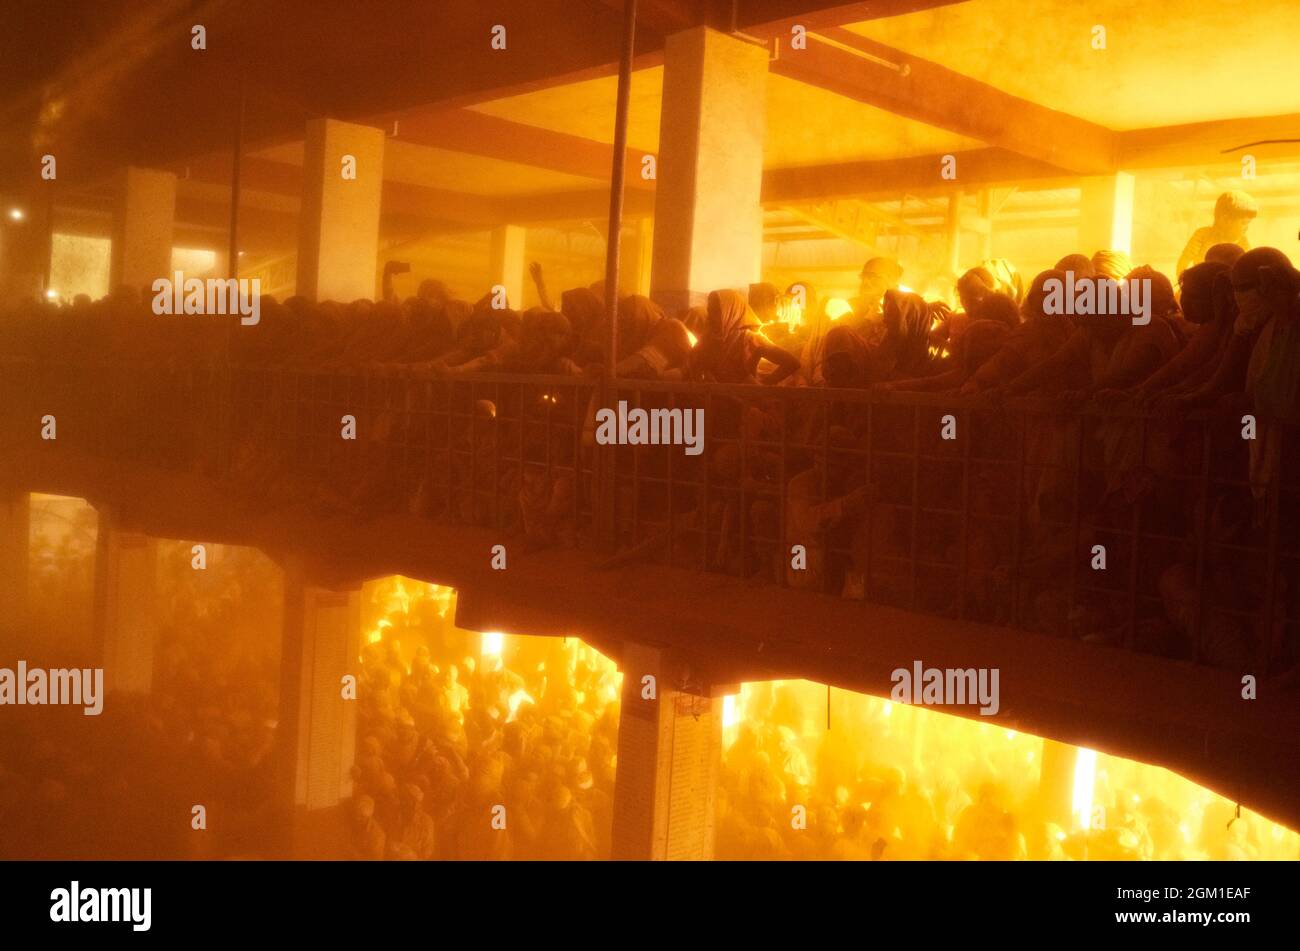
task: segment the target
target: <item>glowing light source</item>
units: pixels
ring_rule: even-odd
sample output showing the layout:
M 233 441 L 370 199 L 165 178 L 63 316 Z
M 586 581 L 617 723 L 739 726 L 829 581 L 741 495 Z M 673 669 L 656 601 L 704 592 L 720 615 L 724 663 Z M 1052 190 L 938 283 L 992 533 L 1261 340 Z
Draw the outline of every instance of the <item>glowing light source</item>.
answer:
M 1091 823 L 1096 772 L 1097 755 L 1096 751 L 1081 747 L 1077 750 L 1075 764 L 1071 811 L 1078 829 L 1088 829 Z
M 897 764 L 918 796 L 947 802 L 952 789 L 963 789 L 973 803 L 986 782 L 998 796 L 999 808 L 1028 816 L 1051 813 L 1041 829 L 1059 847 L 1032 857 L 1111 858 L 1118 854 L 1144 858 L 1211 858 L 1230 853 L 1259 858 L 1296 858 L 1300 835 L 1242 809 L 1243 820 L 1224 832 L 1234 804 L 1167 770 L 1090 750 L 1064 747 L 1068 757 L 1058 783 L 1057 760 L 1051 756 L 1046 779 L 1042 767 L 1044 739 L 1001 724 L 984 723 L 844 690 L 836 691 L 834 730 L 826 730 L 821 717 L 827 686 L 804 681 L 743 683 L 735 701 L 741 723 L 754 726 L 754 741 L 743 745 L 723 731 L 724 764 L 739 771 L 761 750 L 784 783 L 798 785 L 806 770 L 813 787 L 822 768 L 834 769 L 838 784 L 860 767 L 854 750 L 870 748 L 874 762 Z M 952 816 L 937 825 L 955 854 L 979 849 L 969 841 L 961 842 Z M 854 799 L 843 785 L 835 792 L 824 778 L 822 792 L 842 804 Z M 1177 815 L 1182 821 L 1182 829 L 1150 816 Z M 1104 827 L 1115 834 L 1103 837 L 1078 835 Z M 891 829 L 899 815 L 882 813 Z M 1110 803 L 1124 803 L 1113 815 Z M 724 724 L 729 719 L 725 704 L 721 714 Z
M 697 336 L 688 329 L 687 333 L 690 344 L 693 348 L 697 344 L 698 340 Z
M 25 220 L 25 214 L 23 210 L 15 207 L 9 210 L 9 216 L 11 220 L 18 222 Z
M 846 315 L 852 313 L 852 307 L 849 302 L 841 298 L 833 298 L 827 301 L 825 312 L 829 320 L 833 321 L 837 320 Z
M 57 300 L 59 296 L 58 291 L 51 289 L 47 289 L 45 293 L 46 298 L 50 300 Z
M 724 730 L 730 729 L 738 724 L 739 720 L 739 712 L 737 708 L 736 695 L 727 695 L 723 697 L 722 716 L 722 723 Z
M 501 632 L 485 632 L 481 634 L 481 657 L 500 657 L 502 653 L 504 645 L 504 634 Z

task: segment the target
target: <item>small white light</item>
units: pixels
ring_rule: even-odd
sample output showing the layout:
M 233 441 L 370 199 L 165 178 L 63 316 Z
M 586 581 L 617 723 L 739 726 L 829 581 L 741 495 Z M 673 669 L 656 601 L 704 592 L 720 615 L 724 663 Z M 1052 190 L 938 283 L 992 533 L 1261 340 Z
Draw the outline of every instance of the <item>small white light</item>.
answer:
M 23 210 L 15 207 L 10 209 L 9 216 L 13 221 L 23 221 L 25 218 L 25 214 Z
M 50 300 L 57 300 L 59 296 L 58 292 L 53 289 L 49 289 L 45 292 L 45 296 Z

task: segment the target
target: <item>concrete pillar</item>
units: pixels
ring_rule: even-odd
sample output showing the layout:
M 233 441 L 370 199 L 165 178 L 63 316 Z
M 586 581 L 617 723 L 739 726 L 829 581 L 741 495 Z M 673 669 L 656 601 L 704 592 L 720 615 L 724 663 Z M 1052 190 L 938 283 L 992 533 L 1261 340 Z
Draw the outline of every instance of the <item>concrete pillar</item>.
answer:
M 651 286 L 651 271 L 653 252 L 653 219 L 645 217 L 633 221 L 624 229 L 620 251 L 620 266 L 619 285 L 621 295 L 649 295 Z
M 702 301 L 709 291 L 723 287 L 743 288 L 760 278 L 762 245 L 761 190 L 765 128 L 765 98 L 768 50 L 702 26 L 669 36 L 666 42 L 655 203 L 652 296 L 671 313 Z
M 284 624 L 281 658 L 280 716 L 277 729 L 281 749 L 282 798 L 290 798 L 296 811 L 316 812 L 332 808 L 351 796 L 356 739 L 356 699 L 344 699 L 343 676 L 359 674 L 360 603 L 359 589 L 336 591 L 312 585 L 293 571 L 286 574 Z
M 961 257 L 963 194 L 960 190 L 949 194 L 945 231 L 946 239 L 946 254 L 949 272 L 954 278 L 959 277 L 963 273 Z
M 993 200 L 992 189 L 984 188 L 978 193 L 977 206 L 980 222 L 979 241 L 981 262 L 991 259 L 993 255 Z
M 523 309 L 524 284 L 526 265 L 525 259 L 526 229 L 518 225 L 499 225 L 492 230 L 490 244 L 490 284 L 505 286 L 509 307 L 516 309 Z
M 157 547 L 155 541 L 143 534 L 122 531 L 116 528 L 111 512 L 101 511 L 97 535 L 94 611 L 94 635 L 104 671 L 105 689 L 108 694 L 145 695 L 152 691 L 155 648 L 158 630 L 157 609 Z
M 129 167 L 121 171 L 117 186 L 113 224 L 110 275 L 110 289 L 125 286 L 136 289 L 148 289 L 157 278 L 170 277 L 171 271 L 177 176 L 171 172 Z
M 0 632 L 8 642 L 25 629 L 28 603 L 30 529 L 30 499 L 28 493 L 0 492 Z
M 1098 250 L 1113 250 L 1131 253 L 1135 180 L 1133 173 L 1118 172 L 1111 175 L 1086 178 L 1080 184 L 1079 252 L 1091 255 Z
M 315 119 L 307 122 L 304 158 L 297 279 L 297 293 L 310 299 L 347 301 L 376 297 L 379 228 L 384 171 L 384 130 L 330 119 Z
M 713 854 L 715 797 L 721 757 L 722 701 L 675 690 L 663 650 L 627 642 L 622 666 L 624 675 L 620 717 L 618 757 L 613 823 L 613 859 L 708 860 Z M 656 699 L 644 699 L 646 675 L 655 677 Z

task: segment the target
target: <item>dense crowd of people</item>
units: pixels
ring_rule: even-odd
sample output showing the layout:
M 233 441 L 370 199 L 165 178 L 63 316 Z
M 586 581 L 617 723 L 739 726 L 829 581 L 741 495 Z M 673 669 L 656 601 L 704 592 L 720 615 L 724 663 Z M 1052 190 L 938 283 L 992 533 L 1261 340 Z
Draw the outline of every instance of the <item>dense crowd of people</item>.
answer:
M 123 859 L 271 857 L 279 847 L 273 754 L 278 716 L 279 586 L 273 562 L 252 549 L 221 548 L 221 567 L 207 572 L 192 571 L 188 544 L 160 542 L 158 557 L 159 594 L 154 607 L 157 626 L 152 688 L 147 694 L 112 694 L 98 716 L 85 716 L 80 708 L 6 707 L 6 728 L 0 732 L 0 825 L 5 831 L 0 852 L 5 858 L 76 858 Z M 58 596 L 44 601 L 39 630 L 30 631 L 25 657 L 33 664 L 84 666 L 90 663 L 82 630 L 92 594 L 81 566 L 95 554 L 93 537 L 38 550 L 41 573 L 61 583 Z M 195 828 L 194 805 L 204 806 L 203 830 Z
M 700 305 L 671 315 L 643 295 L 617 301 L 617 352 L 612 358 L 620 395 L 654 381 L 765 385 L 744 398 L 729 390 L 711 398 L 704 457 L 669 460 L 667 448 L 618 446 L 617 506 L 638 520 L 617 530 L 627 557 L 663 558 L 832 594 L 1110 642 L 1233 668 L 1295 669 L 1300 660 L 1298 556 L 1300 441 L 1300 274 L 1281 250 L 1247 247 L 1250 196 L 1229 192 L 1183 254 L 1175 280 L 1114 250 L 1070 254 L 1028 281 L 1006 260 L 989 260 L 959 276 L 954 301 L 928 300 L 902 286 L 904 270 L 890 258 L 868 260 L 852 305 L 826 300 L 810 282 L 712 291 Z M 244 327 L 227 317 L 157 317 L 127 290 L 102 301 L 22 305 L 6 316 L 5 353 L 59 362 L 83 358 L 170 369 L 229 364 L 240 368 L 228 473 L 275 504 L 291 498 L 360 516 L 400 508 L 422 517 L 500 528 L 532 549 L 575 543 L 592 528 L 595 385 L 606 369 L 611 328 L 599 285 L 550 294 L 539 266 L 532 268 L 540 305 L 519 313 L 496 288 L 474 303 L 455 299 L 433 279 L 403 302 L 393 292 L 388 268 L 380 301 L 262 300 L 259 323 Z M 1061 313 L 1052 287 L 1144 283 L 1148 319 Z M 939 399 L 948 398 L 977 447 L 964 465 L 942 440 Z M 113 409 L 127 416 L 185 414 L 183 401 L 113 393 Z M 276 374 L 285 370 L 379 378 L 385 385 L 321 386 Z M 646 406 L 702 407 L 704 390 L 650 391 L 641 394 Z M 786 388 L 819 388 L 845 394 L 843 401 L 780 400 Z M 473 382 L 489 371 L 539 381 L 517 390 Z M 354 414 L 358 452 L 345 452 L 337 420 Z M 1109 574 L 1082 572 L 1099 546 L 1107 550 Z M 894 404 L 910 394 L 928 401 L 919 418 Z M 873 407 L 848 397 L 866 390 L 888 401 Z M 804 545 L 808 563 L 793 567 L 788 552 Z M 167 433 L 193 432 L 179 421 Z
M 1025 734 L 837 690 L 833 726 L 821 727 L 825 688 L 803 681 L 746 684 L 724 721 L 722 762 L 715 808 L 715 856 L 727 860 L 1294 858 L 1297 836 L 1161 770 L 1112 759 L 1094 781 L 1101 820 L 1070 815 L 1071 784 L 1046 780 L 1048 743 Z M 478 859 L 602 859 L 610 857 L 622 678 L 612 663 L 578 640 L 480 635 L 453 627 L 454 593 L 436 586 L 389 577 L 365 585 L 352 792 L 337 814 L 346 831 L 327 854 L 369 860 Z M 6 858 L 205 858 L 277 856 L 287 835 L 273 768 L 278 710 L 278 570 L 252 549 L 215 548 L 208 571 L 192 570 L 189 543 L 161 543 L 153 691 L 137 698 L 115 697 L 95 719 L 78 710 L 10 709 L 0 739 L 0 851 Z M 57 644 L 61 629 L 81 623 L 78 604 L 91 598 L 84 566 L 94 551 L 79 506 L 37 510 L 38 572 L 64 581 L 63 613 L 47 611 L 49 630 L 32 645 Z M 205 806 L 207 829 L 192 828 L 193 804 Z M 45 656 L 50 663 L 76 663 L 75 656 Z M 56 517 L 67 531 L 45 530 Z
M 728 730 L 717 802 L 716 857 L 725 860 L 1080 860 L 1293 859 L 1300 847 L 1300 836 L 1247 811 L 1237 816 L 1232 803 L 1162 769 L 1104 756 L 1084 783 L 1075 782 L 1075 749 L 1023 734 L 860 695 L 838 692 L 834 699 L 834 723 L 826 730 L 818 722 L 829 699 L 820 684 L 789 681 L 746 685 L 738 702 L 736 721 Z M 1088 790 L 1086 815 L 1075 813 L 1077 789 Z M 1058 755 L 1064 770 L 1045 760 Z
M 592 860 L 609 858 L 618 724 L 618 674 L 612 664 L 575 640 L 511 638 L 508 652 L 458 657 L 447 641 L 423 642 L 405 659 L 400 641 L 392 635 L 369 645 L 363 652 L 357 751 L 352 802 L 353 856 L 362 859 Z

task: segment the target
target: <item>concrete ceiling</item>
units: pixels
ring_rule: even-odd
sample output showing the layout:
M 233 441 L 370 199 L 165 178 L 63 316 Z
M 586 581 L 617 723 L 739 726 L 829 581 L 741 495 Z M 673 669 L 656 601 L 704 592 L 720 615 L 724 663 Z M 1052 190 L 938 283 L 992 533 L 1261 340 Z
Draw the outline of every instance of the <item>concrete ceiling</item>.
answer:
M 765 145 L 764 167 L 783 167 L 930 154 L 979 148 L 980 141 L 945 131 L 776 74 L 769 74 L 766 88 L 768 133 Z M 612 142 L 617 79 L 610 76 L 495 100 L 470 107 L 479 112 L 527 125 L 568 133 L 608 144 Z M 635 72 L 630 101 L 628 140 L 632 147 L 651 152 L 658 151 L 663 69 L 660 65 Z
M 1220 4 L 1181 0 L 1033 0 L 972 0 L 931 10 L 852 25 L 849 30 L 929 59 L 1007 92 L 1117 130 L 1125 130 L 1200 121 L 1300 112 L 1300 83 L 1296 79 L 1300 44 L 1300 4 L 1292 0 L 1232 0 Z M 1093 27 L 1106 27 L 1106 50 L 1092 49 Z

